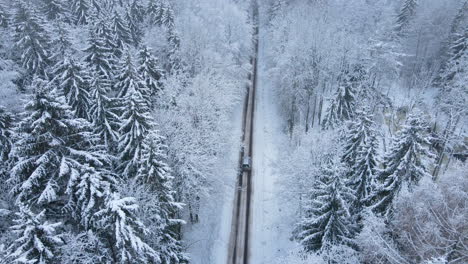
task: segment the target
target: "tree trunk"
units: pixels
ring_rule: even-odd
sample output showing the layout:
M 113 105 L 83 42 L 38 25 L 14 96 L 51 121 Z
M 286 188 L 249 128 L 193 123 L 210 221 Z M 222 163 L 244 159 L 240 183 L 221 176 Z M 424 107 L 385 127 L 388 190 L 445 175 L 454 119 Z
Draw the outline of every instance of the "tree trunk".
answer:
M 311 95 L 309 92 L 307 102 L 307 108 L 305 122 L 305 133 L 307 134 L 309 130 L 309 122 L 310 106 L 310 99 Z
M 323 106 L 323 94 L 322 96 L 321 94 L 319 103 L 318 116 L 318 124 L 320 127 L 321 123 L 322 110 Z
M 313 110 L 312 115 L 311 128 L 313 128 L 315 121 L 316 108 L 317 100 L 317 95 L 314 95 L 314 99 Z

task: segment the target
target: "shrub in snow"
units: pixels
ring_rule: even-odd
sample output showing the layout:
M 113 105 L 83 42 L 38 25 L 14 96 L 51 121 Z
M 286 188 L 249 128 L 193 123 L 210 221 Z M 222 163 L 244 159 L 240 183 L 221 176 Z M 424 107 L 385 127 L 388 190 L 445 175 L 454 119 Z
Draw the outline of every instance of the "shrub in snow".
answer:
M 66 233 L 62 236 L 65 242 L 61 247 L 61 252 L 60 263 L 71 263 L 75 264 L 81 263 L 85 264 L 98 263 L 112 263 L 111 253 L 110 253 L 108 248 L 102 243 L 100 239 L 96 234 L 91 231 L 77 233 Z
M 395 212 L 390 225 L 397 241 L 403 245 L 413 245 L 410 247 L 404 247 L 402 253 L 412 262 L 421 262 L 445 256 L 448 263 L 464 263 L 468 262 L 468 242 L 467 237 L 468 233 L 468 222 L 466 221 L 468 214 L 468 206 L 466 202 L 468 199 L 468 183 L 466 175 L 467 165 L 456 165 L 456 168 L 441 176 L 437 182 L 434 182 L 428 178 L 423 179 L 420 184 L 411 192 L 402 192 L 395 202 Z

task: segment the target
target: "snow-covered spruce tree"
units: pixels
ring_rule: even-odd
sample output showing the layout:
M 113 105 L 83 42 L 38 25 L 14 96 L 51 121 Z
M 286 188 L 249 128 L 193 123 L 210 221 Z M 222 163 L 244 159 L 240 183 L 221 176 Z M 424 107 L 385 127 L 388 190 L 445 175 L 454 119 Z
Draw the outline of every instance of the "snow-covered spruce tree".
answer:
M 56 63 L 59 62 L 74 53 L 73 45 L 69 37 L 69 33 L 64 23 L 58 23 L 57 26 L 56 32 L 56 36 L 52 41 L 52 47 L 53 53 L 50 59 Z
M 34 264 L 51 263 L 58 260 L 59 247 L 64 243 L 61 236 L 56 234 L 56 230 L 62 223 L 50 223 L 44 220 L 45 216 L 45 209 L 38 214 L 34 214 L 31 210 L 24 206 L 21 206 L 20 211 L 17 213 L 18 219 L 15 220 L 16 224 L 12 228 L 14 233 L 18 233 L 18 237 L 14 242 L 14 243 L 9 249 L 10 251 L 6 258 L 13 263 L 30 263 Z
M 391 213 L 393 201 L 403 186 L 404 184 L 410 189 L 416 185 L 424 177 L 432 177 L 428 171 L 430 162 L 434 159 L 434 154 L 430 151 L 429 147 L 431 143 L 428 134 L 427 136 L 428 129 L 424 121 L 421 113 L 409 115 L 405 125 L 398 132 L 388 153 L 384 156 L 383 161 L 384 169 L 379 173 L 378 178 L 379 184 L 371 195 L 372 205 L 373 210 L 378 213 L 384 215 Z
M 468 21 L 468 1 L 465 1 L 459 9 L 456 16 L 453 19 L 450 28 L 450 32 L 448 38 L 445 42 L 445 45 L 441 48 L 442 60 L 438 75 L 436 77 L 434 80 L 434 84 L 440 87 L 442 79 L 446 76 L 447 64 L 453 56 L 455 52 L 456 53 L 460 50 L 457 48 L 453 49 L 453 45 L 457 40 L 462 33 L 464 29 L 464 27 Z
M 7 112 L 5 108 L 1 107 L 0 108 L 0 166 L 2 166 L 4 162 L 8 160 L 12 145 L 12 137 L 13 119 L 11 114 Z M 0 172 L 1 170 L 3 168 L 0 168 Z
M 64 195 L 68 184 L 67 180 L 79 174 L 85 162 L 99 167 L 107 157 L 95 151 L 95 145 L 97 139 L 91 131 L 92 127 L 86 120 L 75 118 L 70 108 L 66 103 L 64 97 L 58 94 L 55 88 L 49 87 L 54 83 L 37 80 L 32 83 L 37 88 L 31 99 L 26 105 L 26 111 L 22 120 L 17 127 L 18 140 L 15 144 L 12 154 L 17 161 L 14 165 L 10 174 L 11 180 L 15 185 L 13 192 L 16 196 L 16 200 L 31 208 L 41 208 L 46 207 L 50 210 L 61 209 L 68 198 Z
M 148 14 L 150 24 L 155 25 L 161 26 L 165 26 L 168 28 L 173 28 L 174 24 L 174 11 L 170 3 L 165 0 L 150 0 L 148 4 L 147 12 Z
M 78 25 L 84 25 L 88 24 L 89 20 L 90 4 L 87 0 L 72 0 L 71 6 L 75 24 Z
M 401 36 L 404 35 L 412 19 L 414 18 L 418 4 L 417 5 L 417 0 L 404 0 L 403 4 L 399 12 L 398 11 L 397 19 L 395 27 L 395 31 Z
M 126 46 L 127 45 L 132 44 L 132 40 L 131 36 L 130 31 L 126 22 L 122 18 L 119 13 L 115 10 L 113 17 L 112 16 L 111 28 L 114 38 L 114 42 L 117 48 L 121 50 L 125 50 Z
M 309 203 L 306 209 L 306 215 L 296 228 L 295 232 L 295 236 L 300 242 L 306 251 L 316 251 L 320 250 L 325 251 L 334 245 L 343 244 L 352 245 L 351 239 L 354 234 L 356 228 L 349 210 L 349 205 L 354 199 L 353 191 L 343 182 L 343 177 L 345 172 L 341 165 L 332 163 L 331 161 L 327 161 L 320 170 L 320 175 L 317 174 L 313 189 L 310 194 Z
M 139 59 L 140 67 L 137 69 L 140 74 L 147 87 L 150 91 L 151 96 L 158 96 L 162 91 L 162 86 L 160 83 L 160 79 L 163 77 L 164 73 L 163 69 L 159 67 L 157 58 L 151 54 L 151 50 L 146 45 L 139 51 Z
M 97 224 L 100 230 L 106 238 L 109 247 L 113 249 L 114 261 L 118 263 L 160 263 L 160 259 L 159 254 L 144 241 L 142 237 L 147 233 L 147 229 L 136 216 L 134 212 L 138 209 L 138 205 L 135 203 L 135 199 L 129 197 L 121 198 L 118 193 L 113 193 L 107 200 L 104 208 L 95 214 L 99 220 Z
M 371 191 L 371 183 L 374 181 L 377 174 L 378 164 L 377 150 L 378 146 L 377 133 L 373 119 L 373 117 L 370 113 L 370 109 L 366 108 L 356 112 L 356 117 L 350 124 L 346 134 L 344 152 L 341 160 L 348 166 L 348 171 L 349 185 L 354 191 L 356 198 L 351 211 L 354 213 L 358 212 L 364 205 Z
M 23 66 L 29 73 L 33 74 L 46 75 L 46 69 L 50 61 L 48 49 L 50 44 L 49 35 L 45 28 L 43 21 L 35 13 L 31 8 L 30 5 L 21 0 L 20 0 L 15 3 L 15 9 L 13 17 L 13 21 L 15 28 L 15 46 L 21 55 L 21 62 Z
M 165 70 L 168 72 L 172 73 L 180 71 L 182 66 L 181 65 L 181 59 L 178 54 L 178 52 L 180 45 L 180 39 L 178 33 L 173 26 L 171 29 L 170 27 L 167 34 L 168 48 L 167 53 L 168 61 L 164 66 Z
M 94 28 L 94 32 L 98 38 L 99 37 L 102 40 L 105 45 L 106 48 L 109 49 L 111 55 L 109 58 L 109 62 L 110 60 L 112 64 L 114 64 L 116 60 L 122 56 L 124 49 L 123 45 L 118 45 L 116 41 L 117 37 L 116 38 L 116 33 L 112 30 L 110 25 L 109 22 L 104 19 L 100 19 L 95 25 Z
M 135 47 L 139 46 L 144 36 L 144 33 L 142 29 L 142 24 L 138 19 L 133 17 L 130 11 L 127 11 L 125 18 L 128 24 L 129 34 L 130 34 L 131 42 Z
M 53 71 L 55 77 L 54 80 L 60 88 L 61 93 L 65 95 L 67 103 L 72 107 L 76 117 L 90 120 L 89 111 L 90 100 L 89 89 L 87 81 L 88 77 L 82 66 L 71 57 L 67 57 L 58 62 Z
M 360 65 L 354 65 L 352 71 L 346 70 L 341 74 L 337 91 L 332 99 L 328 108 L 322 124 L 324 129 L 333 128 L 340 124 L 344 121 L 353 118 L 356 106 L 356 95 L 357 89 L 363 80 L 365 73 Z
M 84 164 L 83 168 L 80 171 L 79 175 L 75 174 L 73 175 L 68 184 L 67 193 L 70 197 L 70 202 L 67 209 L 71 209 L 70 210 L 74 219 L 78 219 L 83 227 L 88 231 L 92 226 L 93 222 L 95 222 L 94 215 L 99 210 L 103 208 L 105 201 L 110 195 L 115 188 L 116 181 L 115 176 L 105 170 L 99 170 L 88 164 Z
M 66 18 L 67 14 L 67 10 L 62 0 L 41 0 L 41 8 L 48 20 L 55 20 L 61 18 Z
M 122 98 L 120 107 L 122 114 L 120 117 L 121 125 L 119 130 L 120 136 L 118 146 L 118 150 L 120 163 L 118 167 L 119 171 L 121 171 L 125 177 L 130 178 L 135 177 L 137 170 L 139 161 L 141 158 L 141 144 L 152 125 L 152 121 L 147 100 L 145 100 L 142 94 L 137 90 L 133 89 L 128 92 L 126 96 Z
M 133 58 L 128 50 L 127 53 L 121 62 L 118 69 L 117 83 L 114 85 L 117 90 L 119 98 L 123 98 L 135 92 L 141 94 L 142 98 L 149 103 L 150 92 L 149 88 L 142 79 L 138 71 Z
M 91 102 L 89 110 L 89 114 L 92 121 L 95 133 L 100 137 L 101 143 L 105 146 L 108 151 L 113 152 L 116 148 L 119 137 L 118 131 L 120 126 L 119 119 L 116 108 L 116 99 L 109 97 L 110 85 L 102 76 L 96 74 L 91 78 L 90 85 L 90 94 Z
M 144 6 L 137 0 L 133 0 L 129 8 L 129 13 L 133 21 L 138 24 L 143 23 L 145 19 L 146 15 L 146 11 Z
M 157 243 L 160 256 L 162 263 L 168 264 L 175 263 L 181 263 L 187 259 L 183 252 L 177 231 L 182 220 L 175 219 L 177 212 L 180 208 L 180 204 L 175 202 L 174 195 L 174 190 L 172 184 L 172 178 L 170 169 L 165 162 L 167 160 L 166 153 L 166 147 L 163 143 L 163 138 L 159 137 L 158 132 L 154 130 L 147 135 L 142 143 L 141 156 L 136 180 L 149 187 L 150 191 L 156 195 L 155 199 L 158 210 L 154 216 L 151 216 L 150 222 L 155 228 L 152 229 L 158 239 Z
M 0 181 L 5 183 L 9 177 L 9 173 L 11 166 L 13 160 L 9 158 L 12 147 L 13 139 L 13 119 L 11 114 L 7 112 L 4 108 L 0 106 Z M 8 194 L 10 189 L 10 184 L 2 184 L 0 187 L 0 201 L 5 201 L 10 199 Z M 0 235 L 4 229 L 7 225 L 7 221 L 6 220 L 4 224 L 0 224 Z M 0 212 L 0 218 L 2 217 L 2 213 Z M 0 211 L 1 211 L 2 206 L 0 206 Z M 1 252 L 0 257 L 1 259 Z
M 455 37 L 450 50 L 450 57 L 442 74 L 441 85 L 438 96 L 437 101 L 443 110 L 448 113 L 450 110 L 454 110 L 458 115 L 463 116 L 467 114 L 466 106 L 468 98 L 468 90 L 466 84 L 468 80 L 467 74 L 468 58 L 468 29 L 466 29 Z
M 111 80 L 113 76 L 113 66 L 114 62 L 111 48 L 109 48 L 101 37 L 95 33 L 91 33 L 90 37 L 88 40 L 88 47 L 83 51 L 87 54 L 85 60 L 88 64 L 89 67 L 94 74 L 97 74 L 108 80 Z

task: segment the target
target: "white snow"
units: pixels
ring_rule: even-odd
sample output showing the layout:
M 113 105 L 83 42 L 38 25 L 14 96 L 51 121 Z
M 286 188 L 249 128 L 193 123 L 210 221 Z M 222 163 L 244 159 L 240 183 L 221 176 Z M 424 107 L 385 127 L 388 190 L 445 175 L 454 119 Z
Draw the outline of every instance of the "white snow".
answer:
M 285 206 L 284 196 L 280 194 L 283 187 L 279 186 L 280 175 L 279 169 L 275 166 L 279 161 L 281 146 L 287 139 L 286 134 L 281 131 L 281 122 L 276 107 L 275 93 L 268 77 L 265 54 L 265 48 L 266 42 L 261 30 L 258 64 L 259 64 L 256 97 L 253 151 L 253 176 L 252 213 L 250 231 L 250 258 L 249 263 L 256 264 L 273 264 L 277 258 L 286 254 L 294 247 L 295 243 L 290 241 L 293 225 L 292 221 L 293 207 Z
M 222 264 L 227 263 L 228 246 L 230 237 L 235 188 L 237 178 L 239 159 L 239 154 L 241 145 L 242 125 L 242 112 L 243 102 L 239 102 L 237 107 L 233 108 L 240 110 L 232 114 L 231 123 L 232 124 L 230 137 L 225 140 L 229 142 L 230 149 L 227 150 L 224 157 L 216 164 L 219 180 L 213 184 L 210 197 L 202 198 L 200 212 L 200 223 L 194 225 L 188 224 L 185 227 L 184 237 L 185 243 L 188 247 L 189 258 L 192 264 Z

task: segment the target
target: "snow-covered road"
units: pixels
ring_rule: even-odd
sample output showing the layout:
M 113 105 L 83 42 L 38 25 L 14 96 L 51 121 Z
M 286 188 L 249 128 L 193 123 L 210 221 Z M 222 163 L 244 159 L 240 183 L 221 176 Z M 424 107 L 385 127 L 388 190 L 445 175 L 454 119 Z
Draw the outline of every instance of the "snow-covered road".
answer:
M 279 161 L 279 153 L 282 143 L 287 140 L 286 135 L 280 131 L 281 129 L 274 92 L 267 73 L 267 67 L 265 61 L 265 47 L 266 43 L 263 32 L 260 28 L 260 42 L 258 64 L 258 75 L 255 116 L 254 123 L 253 176 L 252 214 L 250 232 L 250 264 L 273 264 L 278 257 L 285 254 L 289 249 L 293 247 L 293 243 L 289 240 L 292 228 L 288 223 L 291 217 L 281 201 L 282 197 L 280 194 L 282 187 L 278 186 L 278 181 L 281 177 L 276 166 Z

